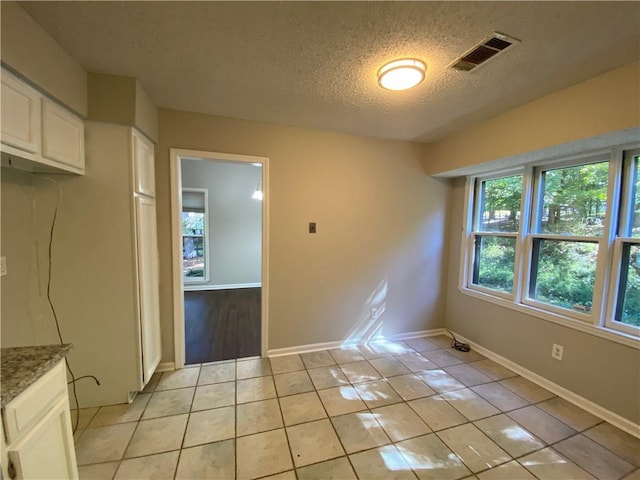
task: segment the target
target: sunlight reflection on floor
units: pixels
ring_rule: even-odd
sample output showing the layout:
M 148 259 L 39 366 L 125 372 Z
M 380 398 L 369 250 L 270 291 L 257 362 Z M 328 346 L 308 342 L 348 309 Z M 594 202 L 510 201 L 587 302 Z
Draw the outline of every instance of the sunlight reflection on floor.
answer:
M 373 385 L 360 384 L 358 390 L 361 398 L 365 401 L 383 400 L 391 398 L 391 395 L 387 392 L 382 391 Z
M 354 388 L 350 386 L 346 386 L 344 387 L 339 387 L 341 396 L 345 399 L 350 400 L 359 400 L 360 398 Z
M 393 471 L 402 470 L 410 470 L 411 468 L 406 461 L 395 447 L 391 445 L 389 445 L 380 448 L 379 451 L 381 458 L 388 469 Z
M 511 426 L 504 429 L 501 431 L 509 438 L 513 440 L 528 441 L 532 438 L 530 434 L 528 434 L 525 430 L 520 427 L 515 426 Z

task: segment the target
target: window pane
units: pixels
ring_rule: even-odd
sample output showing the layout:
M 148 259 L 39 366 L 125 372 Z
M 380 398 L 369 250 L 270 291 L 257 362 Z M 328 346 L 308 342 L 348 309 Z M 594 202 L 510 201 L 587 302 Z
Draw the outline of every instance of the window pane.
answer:
M 529 297 L 541 302 L 585 313 L 590 312 L 592 305 L 598 247 L 597 243 L 578 242 L 534 239 Z
M 499 237 L 480 235 L 475 237 L 475 262 L 473 276 L 473 283 L 480 286 L 506 292 L 511 293 L 513 289 L 513 285 L 516 239 L 511 237 Z
M 517 232 L 519 227 L 521 198 L 522 194 L 522 187 L 523 179 L 522 175 L 512 176 L 488 180 L 482 182 L 482 204 L 480 208 L 480 230 L 488 232 Z
M 543 233 L 588 236 L 601 236 L 603 232 L 607 202 L 608 170 L 608 162 L 597 163 L 543 171 L 543 201 L 540 217 L 539 231 Z
M 640 238 L 640 165 L 640 157 L 636 156 L 633 161 L 633 168 L 632 181 L 633 191 L 631 192 L 632 204 L 631 233 L 631 237 Z
M 640 245 L 625 244 L 623 249 L 621 274 L 618 301 L 615 318 L 618 321 L 629 325 L 640 326 Z
M 182 231 L 183 235 L 204 235 L 204 213 L 198 212 L 182 212 Z
M 204 237 L 183 236 L 183 275 L 187 278 L 204 278 L 204 272 L 205 268 L 204 259 Z

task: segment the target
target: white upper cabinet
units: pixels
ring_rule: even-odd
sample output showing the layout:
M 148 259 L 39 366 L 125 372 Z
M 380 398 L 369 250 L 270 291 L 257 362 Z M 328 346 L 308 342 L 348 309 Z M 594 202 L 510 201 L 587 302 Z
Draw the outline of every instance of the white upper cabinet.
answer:
M 79 169 L 84 169 L 84 125 L 82 120 L 69 112 L 62 107 L 46 99 L 42 99 L 42 155 L 46 158 Z
M 0 149 L 2 153 L 2 164 L 33 172 L 70 173 L 83 174 L 85 165 L 84 152 L 84 124 L 82 119 L 63 107 L 51 101 L 35 89 L 3 69 L 1 73 L 2 95 Z
M 154 155 L 154 149 L 153 144 L 137 131 L 133 130 L 132 135 L 132 141 L 134 177 L 134 184 L 135 192 L 151 197 L 155 197 L 155 178 Z
M 37 153 L 40 147 L 40 115 L 41 103 L 39 93 L 23 83 L 3 72 L 1 82 L 1 121 L 2 128 L 1 137 L 2 143 L 32 153 Z

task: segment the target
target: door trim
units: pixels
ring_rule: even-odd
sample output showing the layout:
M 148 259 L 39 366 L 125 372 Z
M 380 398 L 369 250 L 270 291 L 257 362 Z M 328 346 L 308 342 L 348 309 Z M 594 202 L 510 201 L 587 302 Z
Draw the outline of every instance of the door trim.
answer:
M 170 153 L 171 222 L 172 248 L 172 275 L 174 342 L 174 364 L 176 369 L 182 368 L 185 363 L 184 302 L 183 290 L 184 286 L 182 275 L 182 249 L 180 216 L 182 208 L 180 189 L 182 184 L 181 173 L 181 159 L 198 160 L 218 160 L 251 163 L 260 163 L 262 167 L 262 183 L 264 196 L 262 202 L 262 280 L 261 303 L 261 356 L 266 358 L 268 349 L 269 252 L 269 157 L 241 155 L 225 153 L 171 148 Z

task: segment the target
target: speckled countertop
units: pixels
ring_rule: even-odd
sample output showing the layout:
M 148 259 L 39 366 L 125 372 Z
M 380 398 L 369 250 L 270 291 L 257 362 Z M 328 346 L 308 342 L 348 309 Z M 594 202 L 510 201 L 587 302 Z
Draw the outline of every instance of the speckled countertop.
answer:
M 68 353 L 72 346 L 71 344 L 0 348 L 0 370 L 1 406 L 3 407 L 21 393 L 39 378 L 46 373 L 61 359 Z

